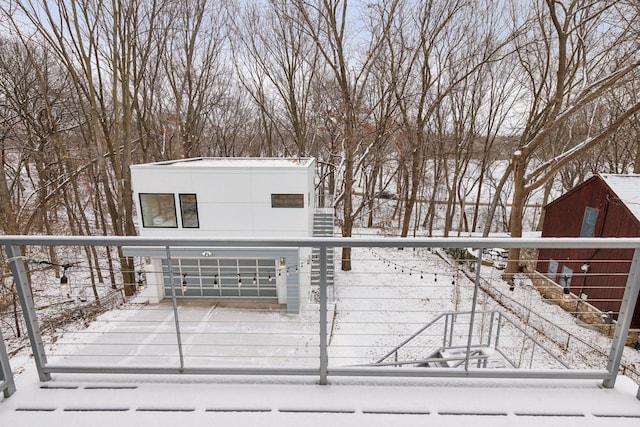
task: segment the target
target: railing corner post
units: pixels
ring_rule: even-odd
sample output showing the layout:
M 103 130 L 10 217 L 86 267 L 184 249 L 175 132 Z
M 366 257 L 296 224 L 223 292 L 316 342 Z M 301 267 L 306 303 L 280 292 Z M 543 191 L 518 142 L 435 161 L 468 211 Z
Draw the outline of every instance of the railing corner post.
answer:
M 328 309 L 327 284 L 327 247 L 323 244 L 320 248 L 319 258 L 320 256 L 320 284 L 319 282 L 320 306 L 319 308 L 320 312 L 319 320 L 320 334 L 319 339 L 320 343 L 319 356 L 319 385 L 328 385 L 328 353 L 327 326 L 328 318 L 327 313 Z
M 43 343 L 41 331 L 38 322 L 33 299 L 28 284 L 28 279 L 24 262 L 25 258 L 22 254 L 20 247 L 12 245 L 6 245 L 5 247 L 8 257 L 11 270 L 14 278 L 14 282 L 17 290 L 33 353 L 35 363 L 40 381 L 47 381 L 51 380 L 51 375 L 44 370 L 47 363 L 45 347 Z
M 614 388 L 622 357 L 623 352 L 631 323 L 635 306 L 640 292 L 640 248 L 635 248 L 634 255 L 631 264 L 620 309 L 607 364 L 608 377 L 603 382 L 603 387 L 608 388 Z

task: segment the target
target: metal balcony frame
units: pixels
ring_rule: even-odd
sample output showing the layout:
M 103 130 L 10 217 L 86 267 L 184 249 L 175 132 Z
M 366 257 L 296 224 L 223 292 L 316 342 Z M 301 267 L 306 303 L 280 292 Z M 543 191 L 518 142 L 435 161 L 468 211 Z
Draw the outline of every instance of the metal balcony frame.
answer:
M 0 332 L 0 392 L 1 390 L 6 398 L 13 394 L 16 390 L 16 388 L 9 361 L 9 359 L 1 329 Z
M 205 374 L 238 375 L 296 375 L 317 377 L 320 384 L 327 384 L 330 376 L 390 377 L 448 377 L 485 378 L 558 379 L 592 379 L 603 380 L 602 387 L 614 388 L 633 313 L 640 289 L 640 238 L 552 238 L 538 239 L 516 238 L 344 238 L 340 237 L 324 238 L 180 238 L 55 236 L 0 236 L 0 243 L 6 250 L 24 314 L 36 366 L 41 381 L 49 381 L 52 373 L 115 373 L 138 374 Z M 606 368 L 602 370 L 554 370 L 470 369 L 468 356 L 463 369 L 445 369 L 362 367 L 330 367 L 328 363 L 327 310 L 327 286 L 326 282 L 327 250 L 334 247 L 397 248 L 477 248 L 481 254 L 484 248 L 498 247 L 507 248 L 602 248 L 635 249 Z M 186 247 L 211 248 L 229 247 L 242 248 L 264 248 L 319 247 L 321 271 L 320 280 L 320 319 L 319 324 L 320 352 L 318 368 L 259 368 L 235 367 L 213 368 L 186 368 L 181 360 L 180 367 L 55 366 L 48 363 L 27 280 L 25 258 L 20 247 L 30 245 L 58 246 L 130 246 L 164 248 L 170 258 L 171 248 Z M 470 327 L 471 333 L 476 312 L 480 273 L 483 263 L 476 263 L 475 285 L 472 304 Z M 2 358 L 2 367 L 8 366 L 8 362 Z M 176 317 L 176 333 L 179 334 L 179 325 Z M 468 349 L 472 343 L 471 334 L 468 339 Z M 13 385 L 13 380 L 4 378 Z M 10 385 L 4 390 L 13 390 Z M 637 394 L 640 400 L 640 387 Z

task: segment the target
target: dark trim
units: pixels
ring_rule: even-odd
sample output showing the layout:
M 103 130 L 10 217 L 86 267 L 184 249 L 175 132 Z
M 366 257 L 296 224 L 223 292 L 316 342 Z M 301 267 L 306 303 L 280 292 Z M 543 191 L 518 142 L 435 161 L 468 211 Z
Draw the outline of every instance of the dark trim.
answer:
M 197 194 L 193 193 L 180 193 L 178 199 L 179 199 L 181 218 L 181 222 L 182 228 L 193 229 L 200 228 L 199 223 L 199 212 L 197 198 Z M 195 215 L 196 225 L 189 226 L 185 225 L 185 216 L 183 200 L 183 196 L 193 196 L 195 199 Z
M 176 207 L 175 198 L 175 194 L 171 193 L 139 193 L 140 212 L 141 220 L 142 218 L 141 224 L 143 228 L 154 228 L 165 229 L 178 228 L 177 214 Z M 171 196 L 173 203 L 173 213 L 175 220 L 175 226 L 162 226 L 146 225 L 142 200 L 143 196 Z
M 304 193 L 286 193 L 288 194 L 280 193 L 271 193 L 271 208 L 304 208 Z

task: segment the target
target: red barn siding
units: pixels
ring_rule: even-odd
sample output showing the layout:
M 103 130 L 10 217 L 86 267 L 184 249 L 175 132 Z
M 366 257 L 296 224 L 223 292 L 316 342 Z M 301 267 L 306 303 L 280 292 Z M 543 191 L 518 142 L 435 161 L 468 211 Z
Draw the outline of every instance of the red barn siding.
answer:
M 600 249 L 541 249 L 539 253 L 538 271 L 544 274 L 548 271 L 550 259 L 558 262 L 557 274 L 554 280 L 559 283 L 563 266 L 570 268 L 573 272 L 569 290 L 576 295 L 586 294 L 588 302 L 603 311 L 613 311 L 616 315 L 619 310 L 634 250 Z M 594 176 L 558 199 L 545 207 L 545 219 L 542 233 L 542 237 L 580 237 L 585 209 L 589 207 L 599 209 L 598 217 L 595 226 L 594 237 L 640 237 L 640 222 L 617 197 L 600 177 Z M 640 301 L 636 306 L 631 328 L 640 328 Z M 586 276 L 580 268 L 584 263 L 590 263 L 589 271 Z

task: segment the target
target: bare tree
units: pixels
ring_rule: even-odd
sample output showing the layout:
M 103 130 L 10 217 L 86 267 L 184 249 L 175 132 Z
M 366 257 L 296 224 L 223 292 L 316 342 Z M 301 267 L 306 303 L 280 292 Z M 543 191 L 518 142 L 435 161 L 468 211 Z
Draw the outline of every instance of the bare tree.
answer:
M 357 165 L 356 153 L 364 142 L 358 124 L 361 120 L 360 111 L 360 104 L 370 71 L 370 66 L 381 43 L 382 39 L 370 39 L 367 46 L 359 52 L 349 51 L 350 42 L 348 29 L 349 9 L 347 0 L 321 0 L 310 2 L 295 0 L 294 2 L 302 27 L 315 43 L 334 83 L 338 91 L 338 108 L 332 113 L 339 122 L 341 127 L 340 140 L 340 170 L 342 184 L 341 193 L 336 197 L 335 204 L 342 204 L 342 236 L 351 237 L 354 222 L 353 191 L 355 181 L 354 172 Z M 351 270 L 351 248 L 342 248 L 342 269 L 346 271 Z
M 151 44 L 145 41 L 146 37 L 153 38 L 155 34 L 153 30 L 158 5 L 124 0 L 108 3 L 89 0 L 83 2 L 61 3 L 21 1 L 14 2 L 21 12 L 18 16 L 28 20 L 29 25 L 23 27 L 17 20 L 13 20 L 14 31 L 24 40 L 35 37 L 43 43 L 65 68 L 77 97 L 83 124 L 85 146 L 97 169 L 95 186 L 104 197 L 111 232 L 120 235 L 135 235 L 132 193 L 129 168 L 137 139 L 133 122 L 135 102 Z M 131 260 L 120 255 L 125 283 L 134 283 Z M 126 290 L 128 294 L 133 292 L 132 286 L 127 285 Z M 34 30 L 34 35 L 27 32 Z
M 407 237 L 420 189 L 424 182 L 426 161 L 428 156 L 437 155 L 438 146 L 433 136 L 438 135 L 441 153 L 461 153 L 466 150 L 461 146 L 456 149 L 442 145 L 446 140 L 451 142 L 451 109 L 439 111 L 447 98 L 474 75 L 479 73 L 483 64 L 493 59 L 500 51 L 503 44 L 493 26 L 495 10 L 489 8 L 481 12 L 474 9 L 472 4 L 461 1 L 432 1 L 434 2 L 402 4 L 393 22 L 395 26 L 388 41 L 392 51 L 389 66 L 393 71 L 400 121 L 404 134 L 403 143 L 398 150 L 401 163 L 406 167 L 405 178 L 404 208 L 401 235 Z M 434 203 L 437 186 L 434 182 L 432 198 Z M 450 186 L 451 194 L 456 194 L 456 186 Z M 439 163 L 444 169 L 447 164 Z M 434 212 L 431 205 L 428 212 Z
M 292 4 L 276 1 L 270 1 L 265 5 L 252 4 L 243 10 L 232 12 L 242 16 L 241 20 L 232 20 L 235 35 L 232 39 L 233 52 L 237 62 L 238 77 L 259 107 L 261 112 L 267 115 L 281 133 L 284 145 L 280 151 L 301 156 L 309 154 L 309 141 L 315 133 L 312 115 L 310 111 L 312 88 L 317 70 L 319 55 L 317 45 L 300 26 L 301 16 Z M 270 101 L 275 102 L 275 108 L 268 108 L 264 103 Z M 287 146 L 287 140 L 293 142 L 293 147 Z M 273 93 L 275 96 L 267 97 L 265 93 Z
M 516 18 L 527 23 L 526 31 L 521 31 L 516 43 L 517 54 L 526 80 L 522 82 L 530 90 L 527 99 L 529 106 L 528 115 L 516 150 L 501 182 L 506 182 L 506 177 L 511 176 L 514 188 L 509 227 L 512 237 L 522 237 L 524 211 L 527 198 L 532 191 L 545 185 L 562 167 L 585 151 L 604 141 L 640 109 L 640 102 L 633 100 L 604 126 L 600 126 L 595 122 L 590 122 L 588 136 L 576 143 L 569 140 L 560 154 L 539 162 L 533 161 L 539 158 L 551 139 L 562 138 L 563 130 L 577 114 L 589 108 L 593 109 L 606 93 L 618 87 L 631 77 L 636 75 L 640 63 L 636 44 L 626 39 L 627 28 L 610 24 L 622 22 L 617 15 L 622 10 L 612 7 L 614 3 L 577 0 L 566 2 L 546 0 L 544 4 L 532 10 L 531 15 Z M 510 260 L 506 272 L 508 277 L 519 270 L 519 249 L 512 249 L 510 253 Z
M 162 62 L 166 79 L 171 89 L 169 103 L 174 111 L 181 151 L 179 157 L 192 157 L 199 154 L 204 147 L 199 146 L 204 139 L 204 134 L 208 119 L 224 94 L 229 83 L 229 74 L 222 57 L 226 34 L 224 32 L 225 2 L 214 2 L 206 0 L 196 0 L 188 2 L 172 2 L 167 10 L 171 24 L 167 32 L 166 45 Z

